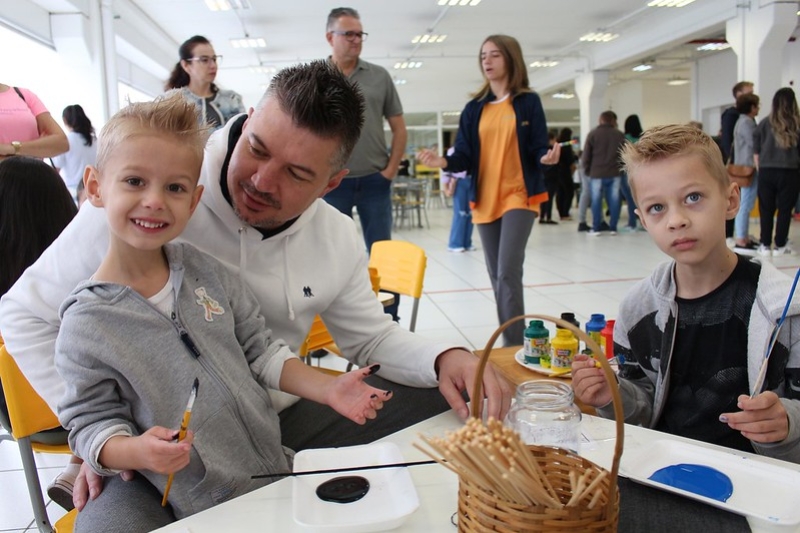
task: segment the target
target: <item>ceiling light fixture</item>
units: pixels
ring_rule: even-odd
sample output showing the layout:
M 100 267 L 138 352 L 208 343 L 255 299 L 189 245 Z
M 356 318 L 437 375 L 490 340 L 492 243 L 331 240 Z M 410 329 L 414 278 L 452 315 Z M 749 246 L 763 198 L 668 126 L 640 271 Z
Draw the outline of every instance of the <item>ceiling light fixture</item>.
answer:
M 403 79 L 394 79 L 393 82 L 394 84 L 399 86 L 401 85 L 405 85 L 407 82 L 407 80 Z
M 254 38 L 246 37 L 244 38 L 230 38 L 230 44 L 235 48 L 264 48 L 267 46 L 266 42 L 264 38 Z
M 275 67 L 257 66 L 252 66 L 248 68 L 250 72 L 256 74 L 265 74 L 270 75 L 276 73 L 277 69 Z
M 653 65 L 648 63 L 643 63 L 633 67 L 632 70 L 636 72 L 641 72 L 649 70 L 653 68 Z
M 477 6 L 481 0 L 438 0 L 438 5 L 443 6 Z
M 730 48 L 731 46 L 728 42 L 710 42 L 697 47 L 697 51 L 715 51 L 724 50 Z
M 667 81 L 667 85 L 674 86 L 679 86 L 684 85 L 690 83 L 690 80 L 685 78 L 676 77 Z
M 429 34 L 425 34 L 423 35 L 417 35 L 411 40 L 412 44 L 419 44 L 417 43 L 425 44 L 442 43 L 447 37 L 447 35 Z
M 653 0 L 648 3 L 648 7 L 665 7 L 669 8 L 674 7 L 678 8 L 683 7 L 689 4 L 694 2 L 694 0 Z
M 251 7 L 248 0 L 205 0 L 205 3 L 208 9 L 212 11 L 228 11 L 232 9 L 236 10 L 249 9 Z
M 552 98 L 559 99 L 571 99 L 575 97 L 575 93 L 567 91 L 566 89 L 563 89 L 558 91 L 552 95 Z
M 596 32 L 588 33 L 580 37 L 579 41 L 590 42 L 607 42 L 615 39 L 619 37 L 619 34 L 614 34 L 614 33 L 599 31 L 601 32 Z
M 547 68 L 557 66 L 560 62 L 551 60 L 544 59 L 546 60 L 538 61 L 539 60 L 530 63 L 529 67 L 534 68 Z
M 422 62 L 418 61 L 404 61 L 402 62 L 398 62 L 394 64 L 394 69 L 410 69 L 419 68 L 422 66 Z
M 459 116 L 461 115 L 461 111 L 448 111 L 442 113 L 442 116 Z

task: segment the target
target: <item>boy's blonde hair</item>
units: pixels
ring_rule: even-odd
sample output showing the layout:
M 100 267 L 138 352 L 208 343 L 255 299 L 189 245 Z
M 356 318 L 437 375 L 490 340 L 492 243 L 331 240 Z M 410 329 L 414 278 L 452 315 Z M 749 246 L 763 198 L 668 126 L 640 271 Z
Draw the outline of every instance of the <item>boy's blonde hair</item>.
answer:
M 119 111 L 110 119 L 102 129 L 98 142 L 98 151 L 96 161 L 96 167 L 101 170 L 110 155 L 122 142 L 136 135 L 161 134 L 173 136 L 196 153 L 198 161 L 202 162 L 204 148 L 210 132 L 206 126 L 201 123 L 199 113 L 195 105 L 182 96 L 181 92 L 176 90 L 167 93 L 150 102 L 132 103 Z
M 672 157 L 694 155 L 699 156 L 705 168 L 724 191 L 729 186 L 730 182 L 719 147 L 709 135 L 691 125 L 672 124 L 674 125 L 657 126 L 646 131 L 636 143 L 627 143 L 621 151 L 621 157 L 634 197 L 636 197 L 636 177 L 640 169 L 646 165 Z

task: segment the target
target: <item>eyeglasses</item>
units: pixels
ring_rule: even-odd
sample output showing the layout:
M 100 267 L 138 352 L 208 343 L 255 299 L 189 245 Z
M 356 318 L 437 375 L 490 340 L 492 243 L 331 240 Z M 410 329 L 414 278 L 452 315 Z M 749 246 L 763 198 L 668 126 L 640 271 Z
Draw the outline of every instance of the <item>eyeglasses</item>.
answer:
M 359 39 L 363 42 L 367 40 L 368 33 L 364 32 L 348 31 L 342 31 L 332 30 L 331 33 L 344 36 L 348 42 L 353 42 L 357 39 Z
M 214 56 L 203 56 L 186 59 L 186 61 L 192 62 L 195 61 L 200 63 L 203 65 L 207 65 L 210 63 L 219 64 L 222 59 L 222 55 L 216 55 Z

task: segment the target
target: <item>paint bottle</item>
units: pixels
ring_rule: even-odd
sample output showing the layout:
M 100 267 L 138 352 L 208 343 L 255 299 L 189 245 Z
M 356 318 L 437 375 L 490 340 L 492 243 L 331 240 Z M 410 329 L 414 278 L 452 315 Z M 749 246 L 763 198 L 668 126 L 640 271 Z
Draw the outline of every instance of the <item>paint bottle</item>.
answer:
M 603 344 L 602 334 L 601 332 L 606 325 L 606 321 L 603 314 L 592 314 L 590 320 L 586 324 L 586 332 L 601 348 Z
M 539 320 L 531 320 L 524 333 L 524 358 L 526 363 L 531 364 L 541 364 L 541 358 L 544 356 L 549 359 L 550 349 L 549 331 L 544 327 L 543 321 Z
M 601 335 L 603 339 L 601 346 L 604 350 L 607 359 L 612 359 L 614 356 L 613 337 L 613 333 L 615 321 L 616 320 L 610 319 L 606 321 L 606 325 L 601 332 Z
M 564 329 L 557 329 L 556 335 L 551 341 L 551 367 L 554 369 L 569 368 L 576 353 L 578 353 L 578 339 L 573 335 L 571 331 Z
M 565 321 L 573 325 L 578 329 L 580 329 L 580 322 L 576 318 L 574 313 L 570 312 L 561 313 L 560 318 Z M 556 328 L 558 329 L 562 329 L 557 325 Z M 579 348 L 581 343 L 579 342 Z

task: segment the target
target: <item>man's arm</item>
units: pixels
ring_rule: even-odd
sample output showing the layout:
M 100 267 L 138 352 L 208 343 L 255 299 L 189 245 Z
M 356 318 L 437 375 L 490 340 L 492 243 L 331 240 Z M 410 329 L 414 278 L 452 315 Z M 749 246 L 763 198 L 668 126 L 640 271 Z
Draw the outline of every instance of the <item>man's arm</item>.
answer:
M 403 115 L 401 114 L 387 118 L 392 134 L 392 141 L 389 161 L 386 166 L 381 172 L 383 176 L 390 180 L 396 177 L 400 162 L 404 156 L 407 140 L 407 130 Z
M 86 203 L 75 218 L 59 237 L 21 277 L 0 302 L 0 330 L 9 352 L 33 387 L 55 412 L 64 391 L 64 382 L 56 371 L 54 362 L 55 342 L 60 325 L 58 310 L 66 296 L 82 281 L 89 278 L 97 269 L 108 246 L 108 236 L 105 216 L 102 210 Z

